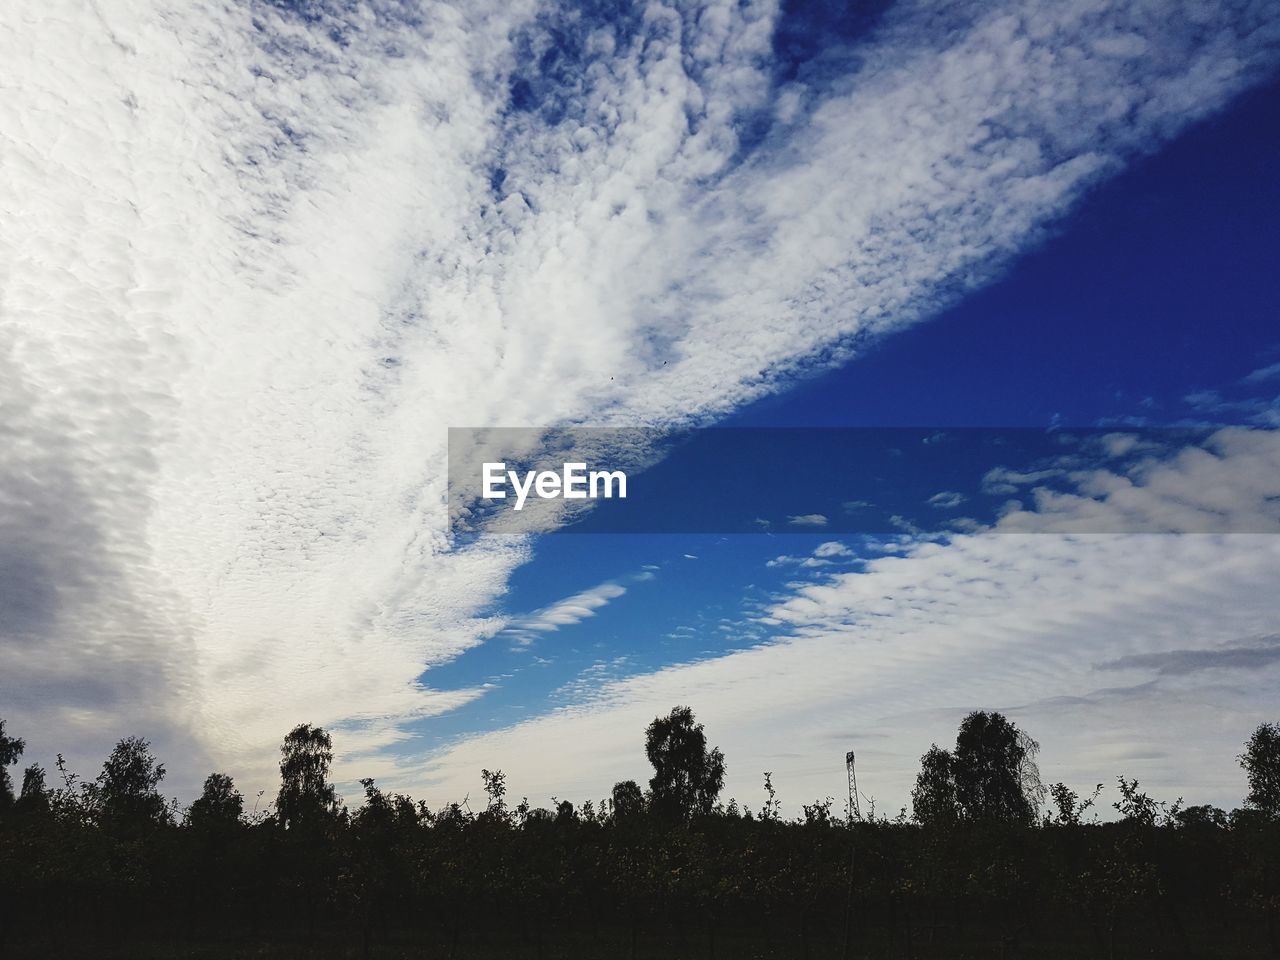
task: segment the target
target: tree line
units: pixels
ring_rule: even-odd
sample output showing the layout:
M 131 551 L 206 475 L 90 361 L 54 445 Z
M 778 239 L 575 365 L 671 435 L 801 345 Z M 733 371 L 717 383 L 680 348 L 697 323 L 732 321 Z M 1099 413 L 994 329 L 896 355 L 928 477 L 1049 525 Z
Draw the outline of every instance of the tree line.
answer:
M 1248 792 L 1241 807 L 1232 811 L 1153 798 L 1134 780 L 1118 776 L 1114 818 L 1099 817 L 1100 784 L 1084 793 L 1039 779 L 1037 742 L 998 712 L 976 711 L 963 718 L 951 750 L 934 745 L 922 756 L 909 813 L 835 812 L 833 798 L 818 798 L 793 819 L 783 819 L 771 773 L 764 774 L 767 801 L 757 810 L 721 798 L 727 762 L 688 707 L 677 707 L 647 726 L 643 746 L 653 770 L 646 787 L 627 779 L 598 801 L 554 800 L 550 808 L 512 800 L 502 771 L 481 770 L 482 802 L 459 801 L 436 808 L 363 779 L 364 801 L 353 809 L 341 801 L 331 780 L 333 740 L 321 727 L 299 724 L 282 740 L 279 791 L 265 809 L 249 811 L 229 775 L 210 773 L 198 798 L 184 809 L 160 793 L 166 770 L 142 737 L 121 739 L 92 781 L 79 778 L 58 756 L 54 778 L 36 764 L 11 777 L 26 747 L 0 723 L 0 956 L 94 956 L 677 957 L 1224 956 L 1280 956 L 1280 724 L 1260 724 L 1239 754 Z

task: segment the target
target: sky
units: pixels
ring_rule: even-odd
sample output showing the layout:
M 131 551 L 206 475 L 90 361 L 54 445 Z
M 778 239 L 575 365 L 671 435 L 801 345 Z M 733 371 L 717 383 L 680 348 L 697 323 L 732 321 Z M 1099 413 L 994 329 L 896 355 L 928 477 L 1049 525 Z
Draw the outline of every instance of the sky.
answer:
M 643 726 L 675 704 L 690 704 L 728 760 L 727 794 L 758 807 L 769 770 L 786 809 L 845 792 L 844 752 L 856 751 L 860 788 L 890 816 L 908 801 L 919 757 L 973 708 L 1001 709 L 1040 741 L 1043 777 L 1080 788 L 1135 775 L 1158 796 L 1237 806 L 1245 788 L 1234 755 L 1280 694 L 1280 351 L 1279 10 L 1251 2 L 709 3 L 71 2 L 15 0 L 0 23 L 0 579 L 0 713 L 34 761 L 92 772 L 120 736 L 147 735 L 169 771 L 166 788 L 189 799 L 210 770 L 230 772 L 247 796 L 274 791 L 279 739 L 299 721 L 331 729 L 344 793 L 365 775 L 438 805 L 478 791 L 480 768 L 505 770 L 513 796 L 599 799 L 620 778 L 646 779 Z M 449 429 L 498 427 L 694 431 L 630 481 L 650 510 L 628 528 L 606 507 L 558 530 L 457 536 L 446 503 Z M 820 458 L 861 436 L 923 457 L 925 442 L 963 446 L 966 427 L 1063 444 L 1062 452 L 1008 448 L 912 469 L 871 524 L 866 491 L 841 467 L 817 486 L 778 436 Z M 725 427 L 738 428 L 747 469 L 691 469 L 720 459 Z M 653 520 L 696 492 L 698 524 Z

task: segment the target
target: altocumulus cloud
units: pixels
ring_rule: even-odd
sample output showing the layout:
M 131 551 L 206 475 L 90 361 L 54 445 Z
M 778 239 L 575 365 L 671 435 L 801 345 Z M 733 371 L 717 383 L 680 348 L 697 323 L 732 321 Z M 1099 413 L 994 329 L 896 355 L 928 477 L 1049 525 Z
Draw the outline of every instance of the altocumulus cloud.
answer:
M 861 341 L 917 320 L 996 270 L 1098 179 L 1213 110 L 1273 68 L 1277 21 L 1270 5 L 1133 2 L 1118 8 L 1032 0 L 960 5 L 942 22 L 928 4 L 900 3 L 845 62 L 857 68 L 779 85 L 770 44 L 778 12 L 772 3 L 651 4 L 619 25 L 536 2 L 358 6 L 116 0 L 91 10 L 69 0 L 12 0 L 0 31 L 0 270 L 0 430 L 0 666 L 7 717 L 38 755 L 77 745 L 73 761 L 100 757 L 111 734 L 137 728 L 171 748 L 177 785 L 189 787 L 211 762 L 263 784 L 279 734 L 300 719 L 343 727 L 344 763 L 402 740 L 404 722 L 452 708 L 482 691 L 435 691 L 417 681 L 423 670 L 495 635 L 504 622 L 485 615 L 529 550 L 518 538 L 456 547 L 444 534 L 445 427 L 532 423 L 660 424 L 707 420 L 783 384 L 804 365 L 845 361 Z M 540 69 L 555 36 L 574 53 L 565 70 Z M 759 142 L 740 141 L 744 118 L 773 118 Z
M 503 631 L 503 635 L 508 636 L 519 646 L 530 646 L 539 635 L 554 632 L 565 626 L 573 625 L 596 615 L 598 610 L 627 592 L 627 588 L 619 583 L 609 581 L 573 595 L 528 615 L 514 619 Z
M 1280 550 L 1276 537 L 1253 533 L 1107 534 L 1022 533 L 1037 514 L 1027 510 L 1009 518 L 1006 532 L 904 541 L 898 551 L 865 561 L 857 572 L 821 573 L 809 582 L 794 584 L 757 618 L 776 632 L 773 638 L 749 649 L 609 682 L 544 717 L 459 743 L 436 757 L 435 772 L 461 790 L 479 764 L 497 759 L 522 790 L 545 791 L 573 782 L 582 792 L 601 791 L 642 764 L 637 731 L 676 702 L 693 702 L 732 761 L 726 790 L 737 797 L 762 800 L 757 770 L 772 770 L 792 807 L 816 797 L 841 795 L 844 751 L 857 750 L 860 782 L 890 814 L 907 803 L 918 756 L 934 741 L 943 742 L 970 708 L 1004 709 L 1042 741 L 1045 777 L 1085 786 L 1124 773 L 1162 790 L 1229 807 L 1240 802 L 1243 786 L 1234 758 L 1254 723 L 1268 715 L 1280 690 L 1280 661 L 1272 632 L 1280 604 L 1275 586 Z M 1280 527 L 1280 473 L 1234 430 L 1210 439 L 1239 469 L 1220 472 L 1215 494 L 1248 516 L 1268 515 L 1272 533 Z M 1095 476 L 1082 474 L 1082 493 L 1052 500 L 1053 530 L 1071 529 L 1068 509 L 1100 529 L 1123 525 L 1133 511 L 1133 489 L 1125 485 L 1085 495 Z M 1187 489 L 1205 464 L 1189 452 L 1143 468 L 1143 511 L 1154 511 L 1162 493 Z M 1183 531 L 1204 528 L 1181 502 L 1161 523 L 1177 518 Z M 1200 503 L 1199 512 L 1218 517 L 1217 503 Z M 1277 448 L 1275 435 L 1254 436 L 1261 443 Z M 565 756 L 550 746 L 573 743 Z M 1098 522 L 1109 511 L 1115 524 Z

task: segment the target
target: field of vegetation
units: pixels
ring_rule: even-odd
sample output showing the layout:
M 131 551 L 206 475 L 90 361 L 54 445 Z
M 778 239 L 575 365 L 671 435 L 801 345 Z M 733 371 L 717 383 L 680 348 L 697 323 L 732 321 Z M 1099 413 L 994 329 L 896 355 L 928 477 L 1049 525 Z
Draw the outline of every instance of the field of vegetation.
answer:
M 302 724 L 283 740 L 279 794 L 265 810 L 249 814 L 230 777 L 210 774 L 201 796 L 184 811 L 159 792 L 165 771 L 142 738 L 122 739 L 94 780 L 28 766 L 17 789 L 9 770 L 24 752 L 22 740 L 0 734 L 0 956 L 35 957 L 795 958 L 1280 957 L 1280 725 L 1261 724 L 1240 755 L 1249 795 L 1238 810 L 1160 802 L 1121 776 L 1118 801 L 1099 818 L 1098 793 L 1039 783 L 1035 742 L 999 713 L 974 712 L 961 724 L 954 749 L 931 748 L 923 757 L 910 812 L 856 817 L 823 798 L 784 820 L 771 778 L 765 777 L 769 800 L 758 811 L 720 800 L 726 763 L 687 708 L 676 708 L 644 732 L 653 774 L 646 788 L 625 780 L 602 800 L 540 808 L 509 799 L 502 772 L 482 771 L 485 802 L 431 808 L 365 780 L 363 804 L 348 810 L 328 779 L 333 745 L 324 730 Z

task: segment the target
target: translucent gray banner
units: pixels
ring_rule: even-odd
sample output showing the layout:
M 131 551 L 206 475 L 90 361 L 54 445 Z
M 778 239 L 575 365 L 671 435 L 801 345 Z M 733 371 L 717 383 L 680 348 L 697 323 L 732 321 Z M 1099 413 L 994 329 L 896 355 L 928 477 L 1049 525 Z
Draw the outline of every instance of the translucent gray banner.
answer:
M 454 428 L 449 433 L 449 518 L 453 535 L 546 533 L 842 533 L 921 535 L 983 533 L 1280 533 L 1280 437 L 1272 429 L 1177 427 L 1133 429 L 917 428 L 716 428 L 675 432 L 640 428 Z

